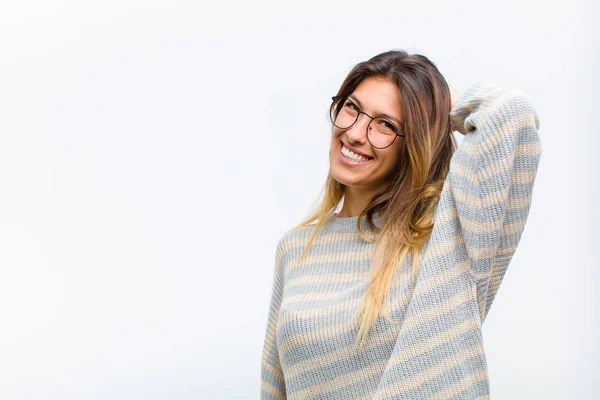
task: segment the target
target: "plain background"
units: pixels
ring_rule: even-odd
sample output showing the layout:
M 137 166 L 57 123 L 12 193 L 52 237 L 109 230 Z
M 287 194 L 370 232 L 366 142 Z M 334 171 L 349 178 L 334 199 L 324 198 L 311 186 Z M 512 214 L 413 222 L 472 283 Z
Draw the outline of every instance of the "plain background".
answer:
M 0 14 L 0 399 L 257 399 L 259 394 L 261 357 L 273 275 L 275 247 L 283 232 L 301 221 L 316 200 L 327 175 L 330 127 L 326 117 L 331 98 L 352 66 L 386 50 L 401 49 L 428 56 L 459 92 L 478 80 L 521 89 L 538 109 L 543 153 L 534 190 L 533 204 L 521 242 L 483 328 L 493 399 L 596 399 L 600 394 L 598 295 L 599 196 L 597 111 L 599 87 L 598 3 L 590 0 L 565 3 L 515 1 L 385 2 L 223 3 L 219 6 L 190 1 L 118 1 L 1 1 Z

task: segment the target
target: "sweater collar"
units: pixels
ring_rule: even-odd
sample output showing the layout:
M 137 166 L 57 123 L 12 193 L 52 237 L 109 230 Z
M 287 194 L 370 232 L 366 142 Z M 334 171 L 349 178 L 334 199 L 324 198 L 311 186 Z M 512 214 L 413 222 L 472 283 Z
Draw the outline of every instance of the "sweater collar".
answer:
M 331 231 L 338 232 L 343 232 L 347 233 L 358 232 L 357 227 L 358 216 L 348 217 L 337 217 L 337 213 L 335 213 L 327 217 L 323 226 L 327 229 Z M 374 222 L 376 226 L 382 228 L 382 221 L 380 215 L 377 212 L 374 216 Z M 368 231 L 367 223 L 367 219 L 365 216 L 361 221 L 361 227 L 364 231 Z

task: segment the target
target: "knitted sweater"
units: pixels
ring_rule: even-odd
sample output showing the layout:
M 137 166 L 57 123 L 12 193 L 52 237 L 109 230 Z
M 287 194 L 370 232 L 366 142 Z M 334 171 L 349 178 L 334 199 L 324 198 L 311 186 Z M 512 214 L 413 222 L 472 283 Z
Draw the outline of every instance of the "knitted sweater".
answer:
M 492 84 L 477 82 L 463 92 L 449 114 L 453 125 L 464 136 L 453 156 L 435 213 L 432 234 L 420 254 L 420 268 L 416 279 L 411 278 L 412 255 L 399 265 L 392 286 L 389 314 L 395 325 L 380 315 L 372 327 L 364 349 L 354 345 L 359 326 L 354 315 L 369 283 L 369 270 L 375 244 L 361 238 L 356 229 L 357 217 L 341 218 L 332 213 L 319 231 L 307 258 L 302 264 L 292 265 L 292 261 L 298 259 L 314 228 L 314 224 L 286 232 L 277 244 L 271 298 L 261 363 L 261 399 L 489 399 L 490 391 L 481 328 L 520 239 L 531 204 L 533 186 L 541 153 L 538 113 L 519 89 L 502 89 Z

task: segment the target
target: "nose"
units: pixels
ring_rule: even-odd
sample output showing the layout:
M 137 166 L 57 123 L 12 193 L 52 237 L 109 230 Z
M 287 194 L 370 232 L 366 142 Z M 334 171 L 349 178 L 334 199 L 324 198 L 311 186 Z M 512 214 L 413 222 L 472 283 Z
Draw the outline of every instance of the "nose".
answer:
M 367 128 L 370 122 L 369 118 L 361 113 L 358 119 L 352 126 L 352 127 L 347 130 L 346 133 L 350 141 L 354 143 L 366 143 L 367 139 Z

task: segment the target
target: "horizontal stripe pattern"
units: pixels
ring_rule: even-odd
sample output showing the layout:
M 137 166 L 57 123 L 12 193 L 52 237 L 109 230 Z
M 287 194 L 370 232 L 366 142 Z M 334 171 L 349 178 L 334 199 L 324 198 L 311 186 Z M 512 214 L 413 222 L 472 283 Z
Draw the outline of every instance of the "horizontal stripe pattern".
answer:
M 386 305 L 391 321 L 380 315 L 370 330 L 365 346 L 359 349 L 354 342 L 359 328 L 357 310 L 370 281 L 370 269 L 375 243 L 363 240 L 356 228 L 358 217 L 341 218 L 331 215 L 325 220 L 304 260 L 297 262 L 316 225 L 311 225 L 288 231 L 277 244 L 271 297 L 262 357 L 261 380 L 261 399 L 490 399 L 490 391 L 481 328 L 520 240 L 531 204 L 533 186 L 541 153 L 541 144 L 537 135 L 539 119 L 536 111 L 523 93 L 516 89 L 505 90 L 488 83 L 475 83 L 465 90 L 450 113 L 451 122 L 464 137 L 451 159 L 450 168 L 434 216 L 434 227 L 429 240 L 422 250 L 418 277 L 411 276 L 412 258 L 410 254 L 398 267 Z

